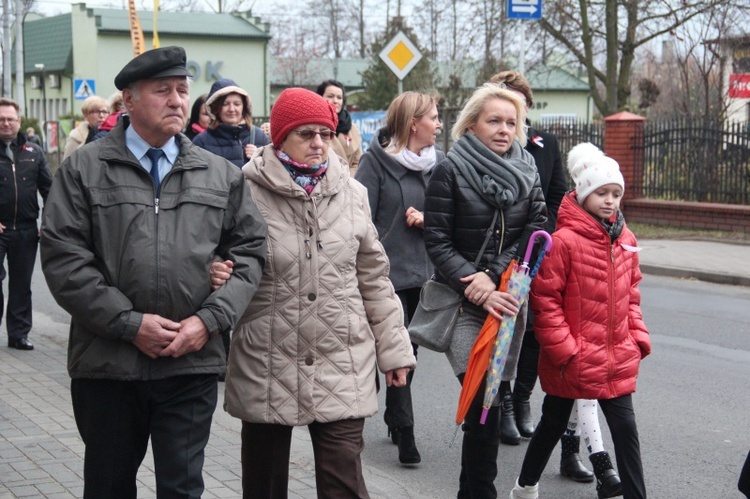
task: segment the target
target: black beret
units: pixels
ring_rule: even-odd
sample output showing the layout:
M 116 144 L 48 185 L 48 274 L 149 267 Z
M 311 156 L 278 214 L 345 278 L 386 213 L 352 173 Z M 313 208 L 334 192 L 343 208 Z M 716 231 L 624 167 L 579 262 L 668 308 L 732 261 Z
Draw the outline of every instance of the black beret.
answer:
M 186 55 L 185 50 L 181 47 L 173 46 L 154 49 L 145 52 L 131 60 L 119 73 L 114 80 L 115 85 L 118 90 L 123 90 L 135 81 L 146 79 L 152 79 L 173 76 L 193 76 L 186 68 Z

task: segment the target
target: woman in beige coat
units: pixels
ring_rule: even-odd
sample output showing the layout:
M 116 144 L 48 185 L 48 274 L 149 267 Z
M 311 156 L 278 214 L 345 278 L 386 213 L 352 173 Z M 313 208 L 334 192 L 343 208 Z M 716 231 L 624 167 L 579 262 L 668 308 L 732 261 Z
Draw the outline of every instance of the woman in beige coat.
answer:
M 107 102 L 104 98 L 97 96 L 90 96 L 83 102 L 81 111 L 84 117 L 84 121 L 71 131 L 67 139 L 63 155 L 63 159 L 67 158 L 76 150 L 86 144 L 96 133 L 99 127 L 104 121 L 109 113 L 109 107 Z
M 233 333 L 226 383 L 225 410 L 242 421 L 243 498 L 287 497 L 290 443 L 293 426 L 308 425 L 314 450 L 318 497 L 368 497 L 361 469 L 364 419 L 377 411 L 375 368 L 385 372 L 388 385 L 405 386 L 407 372 L 416 366 L 400 303 L 388 276 L 388 260 L 372 223 L 366 190 L 354 180 L 335 154 L 329 154 L 329 146 L 336 133 L 337 117 L 334 108 L 320 96 L 299 87 L 282 91 L 271 112 L 271 145 L 263 147 L 243 169 L 256 202 L 269 226 L 267 263 L 255 297 Z

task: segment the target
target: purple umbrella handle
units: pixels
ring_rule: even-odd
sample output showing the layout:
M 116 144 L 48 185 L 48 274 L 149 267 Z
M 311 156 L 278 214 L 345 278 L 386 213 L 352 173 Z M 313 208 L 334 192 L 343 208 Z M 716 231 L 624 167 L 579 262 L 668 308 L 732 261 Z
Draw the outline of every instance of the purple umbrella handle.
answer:
M 536 238 L 541 236 L 545 238 L 546 242 L 544 248 L 545 252 L 549 252 L 552 246 L 552 239 L 550 234 L 543 230 L 539 230 L 532 233 L 529 240 L 524 258 L 524 265 L 528 266 L 531 256 Z
M 483 408 L 482 411 L 480 418 L 480 424 L 485 424 L 488 415 L 489 409 L 485 408 Z

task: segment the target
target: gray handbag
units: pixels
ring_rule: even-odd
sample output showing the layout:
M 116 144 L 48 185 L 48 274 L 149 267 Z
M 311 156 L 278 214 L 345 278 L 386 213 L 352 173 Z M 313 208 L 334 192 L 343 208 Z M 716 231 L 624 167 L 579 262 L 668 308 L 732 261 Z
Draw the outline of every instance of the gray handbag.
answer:
M 456 321 L 460 312 L 464 297 L 447 284 L 435 281 L 434 276 L 423 285 L 420 294 L 420 301 L 408 327 L 408 331 L 412 342 L 427 349 L 439 352 L 445 352 L 450 345 Z M 496 210 L 487 234 L 474 262 L 475 267 L 478 265 L 491 236 L 500 210 Z

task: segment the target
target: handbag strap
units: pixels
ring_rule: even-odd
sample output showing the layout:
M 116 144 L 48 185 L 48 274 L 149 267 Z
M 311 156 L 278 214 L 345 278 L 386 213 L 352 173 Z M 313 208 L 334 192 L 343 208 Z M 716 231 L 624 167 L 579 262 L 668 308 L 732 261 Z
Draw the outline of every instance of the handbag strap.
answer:
M 486 236 L 480 249 L 474 262 L 474 266 L 477 267 L 488 244 L 496 223 L 500 210 L 496 209 L 494 213 L 493 219 L 491 224 L 487 230 Z M 503 238 L 504 236 L 504 226 L 503 228 Z M 501 246 L 502 248 L 502 241 Z

